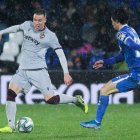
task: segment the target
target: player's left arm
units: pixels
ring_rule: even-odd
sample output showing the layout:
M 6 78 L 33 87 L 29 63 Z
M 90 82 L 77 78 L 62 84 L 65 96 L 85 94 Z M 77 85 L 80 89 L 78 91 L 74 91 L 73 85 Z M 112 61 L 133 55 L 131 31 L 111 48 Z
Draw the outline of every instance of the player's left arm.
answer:
M 63 48 L 59 48 L 57 49 L 56 47 L 55 51 L 58 57 L 64 73 L 65 74 L 69 73 L 68 68 L 68 66 L 66 58 L 64 53 L 62 49 Z
M 105 59 L 103 59 L 104 65 L 110 65 L 115 64 L 121 62 L 123 62 L 125 59 L 123 54 L 121 50 L 120 53 L 116 56 Z
M 135 50 L 136 50 L 140 51 L 140 43 L 139 45 L 140 42 L 138 42 L 134 41 L 131 37 L 127 37 L 125 41 L 125 44 L 131 48 Z
M 68 68 L 68 66 L 66 58 L 64 53 L 62 49 L 56 49 L 55 51 L 58 57 L 64 73 L 64 81 L 66 85 L 70 85 L 72 82 L 72 78 L 69 73 Z
M 67 61 L 65 55 L 59 42 L 56 36 L 57 35 L 53 36 L 51 44 L 50 43 L 51 46 L 55 51 L 58 57 L 62 68 L 64 73 L 64 81 L 66 85 L 70 85 L 72 82 L 72 78 L 69 73 Z

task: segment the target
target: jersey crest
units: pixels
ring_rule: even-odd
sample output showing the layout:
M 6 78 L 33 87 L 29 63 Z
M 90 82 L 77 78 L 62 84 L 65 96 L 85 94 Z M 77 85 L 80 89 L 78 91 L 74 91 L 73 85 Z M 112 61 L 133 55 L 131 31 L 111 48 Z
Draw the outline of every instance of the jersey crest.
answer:
M 45 37 L 45 33 L 43 31 L 40 35 L 40 37 L 41 39 Z
M 123 42 L 125 40 L 126 36 L 127 35 L 123 32 L 118 32 L 117 35 L 117 39 Z

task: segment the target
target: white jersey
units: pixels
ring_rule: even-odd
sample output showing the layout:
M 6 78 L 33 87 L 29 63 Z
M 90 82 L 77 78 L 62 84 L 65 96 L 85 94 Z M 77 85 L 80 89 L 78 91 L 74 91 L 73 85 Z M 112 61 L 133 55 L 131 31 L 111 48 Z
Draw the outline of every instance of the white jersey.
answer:
M 22 46 L 21 51 L 21 59 L 19 67 L 19 69 L 32 69 L 47 68 L 46 62 L 45 59 L 45 55 L 48 48 L 50 47 L 54 49 L 61 48 L 61 45 L 60 45 L 57 37 L 54 32 L 50 31 L 48 28 L 44 28 L 46 29 L 42 31 L 35 31 L 33 26 L 33 22 L 31 21 L 26 21 L 22 24 L 21 24 L 19 28 L 23 31 L 24 37 Z

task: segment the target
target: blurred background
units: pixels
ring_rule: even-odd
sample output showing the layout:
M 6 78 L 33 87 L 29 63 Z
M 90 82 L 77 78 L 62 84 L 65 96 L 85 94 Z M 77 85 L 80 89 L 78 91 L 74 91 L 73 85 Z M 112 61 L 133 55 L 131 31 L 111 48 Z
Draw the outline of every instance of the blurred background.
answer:
M 1 30 L 13 25 L 20 24 L 27 20 L 32 20 L 33 11 L 37 8 L 45 8 L 47 12 L 47 27 L 56 33 L 60 42 L 62 46 L 68 61 L 68 65 L 70 70 L 92 70 L 92 64 L 97 60 L 108 57 L 113 56 L 118 54 L 119 48 L 116 41 L 115 36 L 116 31 L 112 27 L 110 19 L 110 14 L 112 10 L 119 7 L 123 7 L 127 10 L 129 10 L 130 16 L 129 25 L 133 26 L 140 35 L 140 15 L 140 0 L 0 0 L 0 30 Z M 1 72 L 10 72 L 14 73 L 18 66 L 20 59 L 20 50 L 22 42 L 22 33 L 20 32 L 15 34 L 8 34 L 4 35 L 0 44 L 0 58 Z M 46 55 L 46 62 L 50 70 L 62 69 L 61 68 L 59 61 L 54 51 L 49 49 Z M 113 66 L 107 66 L 101 69 L 110 70 L 127 70 L 127 67 L 125 63 L 121 63 Z
M 59 94 L 76 95 L 82 95 L 84 100 L 89 104 L 98 104 L 98 101 L 101 87 L 111 79 L 122 74 L 126 73 L 128 69 L 126 63 L 119 63 L 112 66 L 106 66 L 101 69 L 97 70 L 92 69 L 92 65 L 97 60 L 117 55 L 119 53 L 119 49 L 117 41 L 115 37 L 116 32 L 111 25 L 110 15 L 113 9 L 120 7 L 122 7 L 129 11 L 130 15 L 129 25 L 134 27 L 134 28 L 140 36 L 140 0 L 0 0 L 0 30 L 4 29 L 13 25 L 20 24 L 27 20 L 32 20 L 33 12 L 36 8 L 45 8 L 47 12 L 47 21 L 46 26 L 51 30 L 55 32 L 62 46 L 68 61 L 69 70 L 73 78 L 73 83 L 69 86 L 65 86 L 63 79 L 63 72 L 56 54 L 52 49 L 49 49 L 45 57 L 54 89 L 55 92 Z M 122 105 L 115 105 L 108 108 L 103 127 L 99 132 L 87 129 L 83 129 L 79 126 L 79 122 L 88 120 L 94 117 L 96 106 L 89 106 L 89 114 L 84 115 L 82 111 L 72 106 L 64 105 L 61 106 L 41 105 L 46 103 L 44 97 L 35 87 L 32 87 L 28 94 L 18 94 L 16 101 L 17 104 L 38 104 L 34 106 L 24 105 L 17 106 L 18 111 L 17 114 L 17 119 L 23 116 L 28 116 L 32 118 L 35 124 L 35 127 L 32 134 L 22 135 L 15 133 L 11 135 L 0 135 L 0 140 L 13 140 L 17 139 L 38 140 L 42 139 L 55 140 L 109 140 L 139 140 L 140 136 L 139 132 L 140 128 L 139 121 L 140 123 L 140 105 L 135 103 L 140 103 L 140 88 L 124 93 L 114 93 L 109 96 L 109 104 L 124 104 Z M 6 124 L 5 108 L 2 104 L 6 104 L 8 84 L 18 67 L 20 60 L 21 48 L 23 37 L 22 31 L 17 33 L 5 34 L 0 42 L 0 111 L 1 109 L 0 121 L 1 127 Z M 132 105 L 123 105 L 127 103 Z
M 85 100 L 89 103 L 97 103 L 100 88 L 109 80 L 121 74 L 124 74 L 128 70 L 127 66 L 124 62 L 110 66 L 106 66 L 99 70 L 92 69 L 92 65 L 96 61 L 100 59 L 106 58 L 117 55 L 119 51 L 118 43 L 115 37 L 116 32 L 113 28 L 111 24 L 111 11 L 116 8 L 122 7 L 130 12 L 130 16 L 129 25 L 134 27 L 134 28 L 140 36 L 140 0 L 0 0 L 0 30 L 4 29 L 10 26 L 20 24 L 27 20 L 32 20 L 33 12 L 36 8 L 45 8 L 47 12 L 47 21 L 46 26 L 51 30 L 55 32 L 63 49 L 68 61 L 68 66 L 70 71 L 73 78 L 73 84 L 68 87 L 63 84 L 63 73 L 57 56 L 53 50 L 51 49 L 48 50 L 45 57 L 46 61 L 54 87 L 58 93 L 62 93 L 70 95 L 82 94 Z M 22 32 L 16 32 L 18 33 L 4 34 L 0 43 L 0 103 L 4 104 L 6 100 L 7 88 L 9 82 L 12 76 L 16 71 L 18 67 L 20 60 L 21 47 L 23 38 Z M 125 102 L 131 104 L 135 102 L 140 102 L 140 97 L 139 90 L 131 91 L 129 94 L 113 94 L 110 98 L 110 103 L 119 104 L 117 103 Z M 44 97 L 34 87 L 27 96 L 21 95 L 20 94 L 17 100 L 17 103 L 42 103 Z

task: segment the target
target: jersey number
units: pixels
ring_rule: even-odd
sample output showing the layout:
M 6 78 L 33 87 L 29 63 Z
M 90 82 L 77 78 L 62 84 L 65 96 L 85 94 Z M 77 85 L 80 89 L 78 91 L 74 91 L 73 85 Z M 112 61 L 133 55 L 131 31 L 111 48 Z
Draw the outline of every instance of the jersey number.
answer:
M 138 50 L 135 51 L 137 59 L 139 56 L 140 58 L 140 51 L 136 51 Z
M 136 57 L 139 58 L 140 56 L 140 51 L 136 50 L 135 53 L 136 53 Z M 134 38 L 134 41 L 139 44 L 140 44 L 140 42 L 139 38 Z

